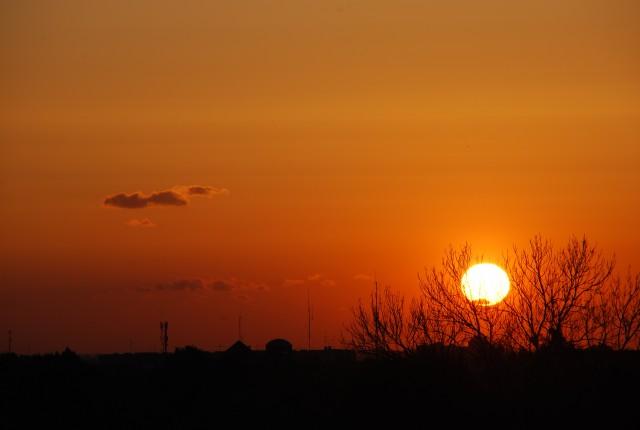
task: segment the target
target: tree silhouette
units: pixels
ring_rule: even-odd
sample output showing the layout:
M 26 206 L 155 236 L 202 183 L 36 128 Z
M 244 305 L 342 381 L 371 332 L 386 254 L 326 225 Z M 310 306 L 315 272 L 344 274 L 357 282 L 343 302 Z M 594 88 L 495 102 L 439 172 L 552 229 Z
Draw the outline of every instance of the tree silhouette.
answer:
M 419 278 L 419 286 L 421 297 L 415 302 L 412 314 L 416 317 L 415 323 L 420 327 L 424 342 L 429 343 L 433 338 L 446 345 L 464 346 L 472 339 L 482 339 L 492 345 L 499 345 L 504 343 L 505 330 L 500 330 L 506 323 L 505 307 L 502 303 L 487 307 L 483 302 L 470 300 L 465 296 L 460 286 L 463 275 L 473 263 L 479 263 L 483 261 L 482 257 L 473 259 L 470 244 L 465 244 L 458 249 L 450 247 L 445 251 L 440 270 L 434 267 L 425 271 L 425 275 Z
M 472 264 L 483 262 L 483 256 L 473 258 L 472 247 L 468 243 L 456 249 L 450 246 L 445 252 L 440 267 L 427 268 L 424 275 L 418 277 L 420 295 L 406 305 L 403 294 L 386 287 L 382 295 L 378 294 L 377 283 L 368 308 L 361 301 L 353 311 L 354 318 L 345 330 L 349 337 L 342 341 L 348 346 L 371 356 L 390 356 L 414 353 L 420 347 L 426 345 L 461 346 L 481 345 L 514 351 L 536 351 L 541 348 L 556 350 L 560 349 L 604 347 L 618 350 L 632 348 L 637 349 L 640 345 L 640 274 L 633 276 L 630 271 L 624 279 L 614 273 L 615 257 L 606 258 L 598 247 L 584 238 L 571 237 L 564 247 L 556 248 L 552 242 L 537 235 L 530 240 L 527 248 L 513 247 L 512 253 L 504 254 L 502 264 L 508 273 L 512 287 L 504 300 L 491 306 L 467 298 L 460 287 L 462 277 Z
M 603 309 L 599 343 L 617 350 L 630 349 L 640 349 L 640 273 L 632 275 L 629 268 L 624 280 L 617 274 L 613 279 L 605 297 L 607 306 Z
M 411 318 L 405 317 L 406 311 L 403 295 L 393 291 L 388 286 L 384 288 L 381 295 L 376 284 L 370 298 L 370 304 L 368 310 L 363 304 L 361 300 L 353 311 L 354 319 L 349 325 L 345 327 L 348 337 L 343 336 L 342 343 L 349 348 L 358 351 L 369 358 L 393 358 L 411 352 L 415 350 L 417 332 L 415 325 L 411 323 Z
M 505 265 L 509 270 L 512 293 L 504 301 L 509 310 L 511 321 L 510 339 L 512 347 L 534 351 L 543 346 L 555 349 L 569 347 L 584 347 L 592 345 L 596 339 L 601 339 L 600 333 L 606 321 L 608 303 L 606 299 L 606 292 L 614 286 L 610 282 L 615 264 L 615 258 L 608 259 L 602 256 L 602 252 L 585 238 L 571 237 L 567 245 L 556 251 L 552 243 L 538 235 L 530 241 L 528 250 L 513 247 L 513 257 L 506 256 Z

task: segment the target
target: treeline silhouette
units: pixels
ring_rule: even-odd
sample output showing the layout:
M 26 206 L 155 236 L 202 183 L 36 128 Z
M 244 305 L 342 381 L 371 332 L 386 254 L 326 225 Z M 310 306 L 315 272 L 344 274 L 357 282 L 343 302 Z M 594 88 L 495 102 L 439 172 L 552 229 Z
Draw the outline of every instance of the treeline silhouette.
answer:
M 578 349 L 607 348 L 618 350 L 640 350 L 640 273 L 633 273 L 629 266 L 624 274 L 615 269 L 616 257 L 606 257 L 601 249 L 586 238 L 571 237 L 567 243 L 559 247 L 537 234 L 525 247 L 514 246 L 511 252 L 506 252 L 500 265 L 508 272 L 510 288 L 506 298 L 489 306 L 485 298 L 468 298 L 461 287 L 463 277 L 472 266 L 485 261 L 482 255 L 475 257 L 468 242 L 458 248 L 446 249 L 440 265 L 429 266 L 419 278 L 417 294 L 406 297 L 403 289 L 393 289 L 389 286 L 379 289 L 376 281 L 368 304 L 361 299 L 353 310 L 353 318 L 345 327 L 343 345 L 375 357 L 391 357 L 401 354 L 410 354 L 425 344 L 465 345 L 476 340 L 513 351 L 534 351 L 547 348 L 570 347 Z
M 90 357 L 80 356 L 68 348 L 61 353 L 25 356 L 8 353 L 0 355 L 0 427 L 7 429 L 40 428 L 126 429 L 165 428 L 337 428 L 425 428 L 478 425 L 502 428 L 585 427 L 627 428 L 638 424 L 640 369 L 640 351 L 616 351 L 604 348 L 584 350 L 571 349 L 513 353 L 491 348 L 475 349 L 430 345 L 402 358 L 388 359 L 359 358 L 349 351 L 325 356 L 308 351 L 291 351 L 285 354 L 267 354 L 263 351 L 246 351 L 241 354 L 208 352 L 191 345 L 168 353 L 110 354 Z

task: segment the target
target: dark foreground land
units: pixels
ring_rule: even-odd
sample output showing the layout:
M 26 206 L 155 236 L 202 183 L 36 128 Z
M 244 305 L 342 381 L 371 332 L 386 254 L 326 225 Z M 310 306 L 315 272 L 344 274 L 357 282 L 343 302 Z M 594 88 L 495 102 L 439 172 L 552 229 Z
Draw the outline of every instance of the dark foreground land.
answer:
M 169 354 L 118 354 L 87 358 L 78 356 L 69 350 L 59 354 L 36 356 L 0 355 L 0 429 L 46 428 L 123 429 L 247 428 L 356 429 L 396 428 L 464 428 L 471 425 L 486 428 L 626 428 L 640 428 L 640 351 L 570 351 L 517 355 L 477 356 L 436 351 L 426 352 L 417 357 L 392 360 L 354 360 L 345 355 L 326 360 L 294 353 L 280 357 L 233 357 L 186 347 Z

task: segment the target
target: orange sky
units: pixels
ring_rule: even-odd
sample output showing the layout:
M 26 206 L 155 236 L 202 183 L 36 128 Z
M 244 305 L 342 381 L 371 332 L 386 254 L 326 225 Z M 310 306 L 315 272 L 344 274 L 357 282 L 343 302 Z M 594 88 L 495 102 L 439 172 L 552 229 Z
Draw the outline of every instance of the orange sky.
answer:
M 523 246 L 538 232 L 561 246 L 571 235 L 586 236 L 618 259 L 618 269 L 640 271 L 640 4 L 636 0 L 448 1 L 179 1 L 0 1 L 0 245 L 0 340 L 12 330 L 14 352 L 47 353 L 70 347 L 80 353 L 160 351 L 160 321 L 169 321 L 169 348 L 192 345 L 209 350 L 227 349 L 241 334 L 246 344 L 261 350 L 271 338 L 286 337 L 298 349 L 308 348 L 308 293 L 312 304 L 311 347 L 339 346 L 340 331 L 360 297 L 367 301 L 374 279 L 412 296 L 417 293 L 417 276 L 426 266 L 439 265 L 445 247 L 469 242 L 475 252 L 495 261 L 514 245 Z

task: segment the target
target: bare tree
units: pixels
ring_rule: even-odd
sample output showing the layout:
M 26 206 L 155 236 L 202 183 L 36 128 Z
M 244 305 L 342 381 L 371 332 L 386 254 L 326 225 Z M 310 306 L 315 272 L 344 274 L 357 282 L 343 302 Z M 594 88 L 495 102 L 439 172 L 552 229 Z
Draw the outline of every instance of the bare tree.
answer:
M 426 269 L 424 277 L 419 277 L 419 286 L 422 297 L 419 310 L 413 313 L 419 316 L 419 325 L 424 333 L 430 333 L 424 339 L 436 339 L 446 345 L 464 346 L 474 339 L 493 346 L 498 346 L 504 343 L 504 328 L 507 321 L 504 306 L 499 303 L 490 307 L 484 302 L 471 300 L 464 295 L 461 286 L 462 278 L 471 265 L 482 262 L 482 256 L 473 259 L 470 245 L 466 244 L 457 249 L 450 247 L 446 250 L 442 262 L 442 267 Z
M 617 350 L 630 349 L 640 349 L 640 273 L 633 276 L 629 269 L 623 281 L 618 274 L 612 280 L 607 296 L 605 317 L 602 332 L 601 343 Z
M 510 293 L 504 301 L 509 311 L 512 330 L 509 333 L 511 345 L 519 349 L 535 349 L 539 348 L 549 318 L 548 311 L 541 298 L 555 281 L 557 271 L 553 257 L 553 248 L 550 242 L 542 241 L 540 237 L 535 237 L 530 243 L 529 252 L 521 251 L 514 246 L 515 257 L 511 260 L 508 255 L 505 260 L 507 266 L 510 270 Z
M 345 327 L 348 337 L 343 337 L 342 343 L 348 347 L 372 358 L 393 358 L 414 352 L 416 345 L 416 335 L 415 326 L 411 324 L 411 320 L 405 316 L 406 310 L 404 297 L 401 293 L 392 291 L 390 287 L 385 287 L 381 294 L 376 281 L 368 309 L 360 300 L 357 307 L 352 310 L 354 318 L 349 325 Z
M 424 345 L 465 346 L 472 340 L 491 345 L 502 345 L 505 330 L 501 329 L 507 322 L 505 310 L 501 305 L 488 306 L 482 302 L 469 300 L 464 294 L 461 288 L 461 279 L 471 264 L 471 247 L 465 244 L 458 251 L 449 246 L 442 261 L 442 268 L 430 268 L 424 277 L 418 276 L 421 295 L 417 298 L 412 299 L 408 314 L 403 295 L 386 287 L 382 296 L 378 295 L 377 284 L 368 308 L 361 302 L 353 312 L 354 319 L 345 329 L 349 337 L 343 340 L 343 344 L 371 356 L 386 357 L 411 354 Z
M 412 299 L 407 313 L 403 296 L 386 287 L 382 296 L 378 295 L 377 283 L 368 310 L 361 302 L 354 312 L 354 318 L 347 330 L 351 337 L 343 343 L 372 356 L 394 356 L 413 352 L 422 345 L 462 346 L 485 345 L 517 351 L 535 351 L 541 348 L 582 348 L 602 346 L 618 349 L 640 348 L 640 274 L 632 276 L 630 271 L 624 279 L 614 275 L 615 257 L 606 258 L 597 246 L 590 243 L 586 238 L 571 237 L 565 246 L 556 249 L 552 242 L 538 235 L 529 241 L 529 247 L 521 249 L 514 246 L 512 254 L 504 255 L 502 265 L 509 274 L 511 289 L 505 299 L 493 305 L 468 299 L 461 288 L 462 277 L 473 264 L 482 262 L 483 256 L 474 258 L 468 243 L 458 249 L 446 248 L 441 267 L 426 268 L 424 276 L 418 276 L 420 296 Z
M 509 309 L 512 327 L 516 329 L 511 331 L 510 336 L 513 345 L 524 349 L 535 350 L 543 346 L 556 347 L 577 346 L 588 346 L 602 329 L 605 305 L 603 300 L 607 284 L 612 274 L 616 259 L 605 259 L 598 247 L 589 243 L 586 238 L 578 239 L 573 236 L 565 247 L 556 252 L 552 243 L 538 235 L 531 240 L 529 250 L 519 249 L 514 246 L 514 256 L 505 258 L 510 273 L 512 294 L 505 300 L 505 304 Z

